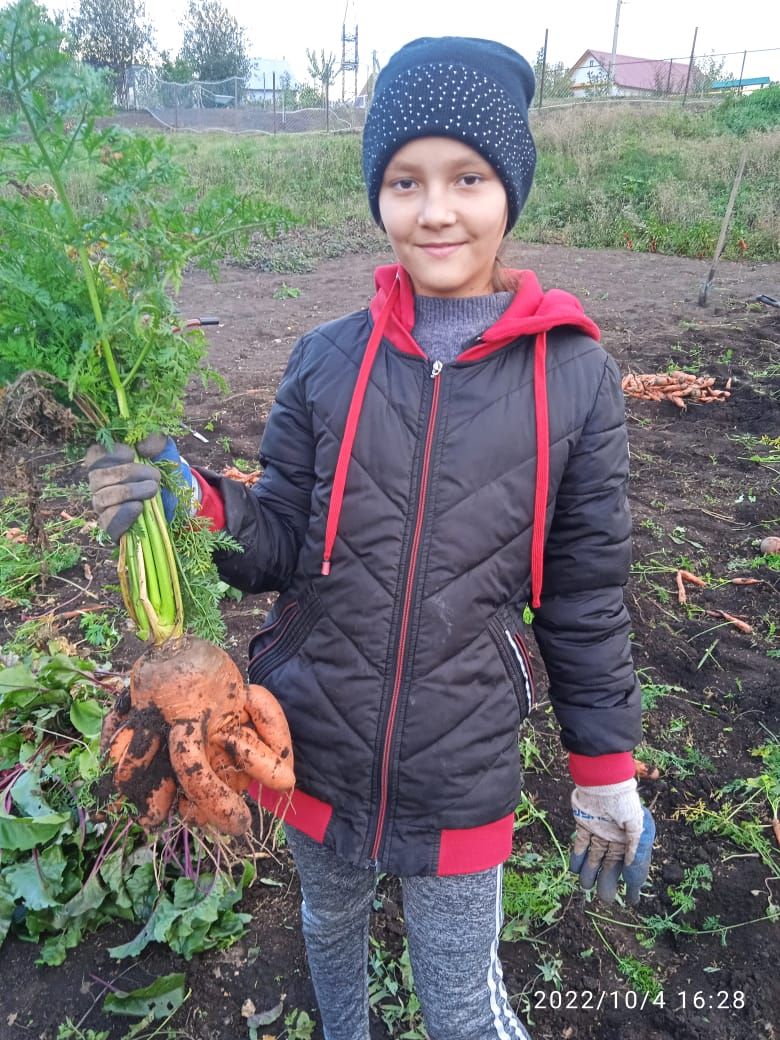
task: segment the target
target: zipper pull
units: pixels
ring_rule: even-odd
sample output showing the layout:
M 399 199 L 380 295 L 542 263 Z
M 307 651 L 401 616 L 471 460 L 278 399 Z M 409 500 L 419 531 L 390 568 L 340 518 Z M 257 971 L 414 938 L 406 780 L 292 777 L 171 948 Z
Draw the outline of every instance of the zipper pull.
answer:
M 437 360 L 433 362 L 431 373 L 431 379 L 436 378 L 441 372 L 443 368 L 443 361 Z

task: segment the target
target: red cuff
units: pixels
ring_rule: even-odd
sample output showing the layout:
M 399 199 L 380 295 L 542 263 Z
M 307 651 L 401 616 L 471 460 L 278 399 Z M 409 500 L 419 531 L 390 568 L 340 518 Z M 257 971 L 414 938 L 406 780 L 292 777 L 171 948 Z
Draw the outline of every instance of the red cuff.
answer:
M 569 769 L 571 777 L 578 786 L 599 786 L 620 783 L 635 776 L 635 766 L 632 752 L 616 753 L 597 756 L 586 756 L 569 751 Z
M 197 515 L 209 518 L 211 522 L 210 527 L 213 531 L 223 530 L 225 526 L 225 516 L 224 503 L 218 491 L 213 487 L 199 474 L 193 469 L 193 474 L 201 490 L 201 501 Z

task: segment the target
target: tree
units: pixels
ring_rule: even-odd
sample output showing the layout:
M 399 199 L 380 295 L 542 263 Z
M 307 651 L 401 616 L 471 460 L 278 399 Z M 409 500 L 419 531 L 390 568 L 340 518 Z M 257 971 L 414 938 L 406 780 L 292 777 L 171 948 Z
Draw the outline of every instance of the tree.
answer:
M 236 20 L 218 0 L 189 0 L 189 6 L 185 17 L 183 44 L 177 60 L 193 68 L 198 78 L 205 82 L 213 82 L 235 77 L 244 79 L 248 76 L 250 68 L 245 31 Z
M 160 52 L 160 58 L 159 73 L 162 80 L 166 82 L 179 83 L 188 83 L 195 78 L 195 69 L 193 65 L 185 60 L 179 55 L 174 59 L 169 52 L 164 50 Z
M 573 96 L 572 82 L 569 70 L 562 62 L 544 64 L 544 48 L 540 48 L 537 53 L 534 65 L 534 71 L 537 91 L 541 90 L 542 74 L 544 72 L 544 98 L 563 98 Z
M 324 104 L 327 104 L 328 91 L 335 81 L 337 73 L 335 54 L 331 53 L 326 59 L 324 49 L 322 49 L 319 58 L 315 51 L 307 48 L 306 53 L 309 64 L 308 71 L 315 83 L 320 85 L 324 99 Z
M 154 32 L 151 23 L 147 22 L 144 0 L 79 0 L 78 12 L 70 19 L 69 28 L 75 55 L 92 66 L 108 70 L 111 85 L 118 104 L 126 106 L 130 87 L 128 71 L 132 66 L 149 62 L 153 48 Z

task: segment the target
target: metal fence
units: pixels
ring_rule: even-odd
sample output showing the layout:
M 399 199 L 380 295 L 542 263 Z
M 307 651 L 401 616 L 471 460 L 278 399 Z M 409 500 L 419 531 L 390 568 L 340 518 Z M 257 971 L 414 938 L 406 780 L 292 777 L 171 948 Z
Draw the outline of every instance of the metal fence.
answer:
M 552 64 L 545 59 L 549 48 L 546 40 L 535 62 L 537 89 L 534 103 L 537 109 L 563 103 L 624 100 L 667 101 L 684 104 L 691 100 L 715 101 L 728 94 L 744 94 L 780 81 L 780 48 L 762 50 L 699 54 L 692 51 L 688 56 L 648 59 L 621 56 L 599 51 L 586 51 L 574 66 L 567 68 L 561 63 Z
M 362 128 L 365 120 L 365 98 L 311 105 L 311 97 L 316 100 L 316 91 L 310 87 L 299 90 L 277 86 L 275 74 L 266 88 L 249 88 L 242 79 L 236 77 L 214 82 L 192 81 L 184 84 L 165 81 L 150 68 L 135 67 L 128 72 L 126 90 L 129 109 L 147 113 L 157 123 L 167 129 L 200 131 L 215 130 L 272 134 L 290 132 L 327 132 L 350 131 Z
M 572 67 L 547 61 L 547 39 L 535 62 L 537 86 L 534 106 L 538 109 L 569 104 L 636 101 L 685 104 L 696 101 L 710 104 L 730 94 L 745 94 L 780 81 L 780 48 L 715 54 L 690 54 L 687 58 L 637 59 L 590 50 Z M 271 134 L 303 132 L 350 132 L 363 127 L 368 99 L 362 96 L 346 101 L 312 104 L 318 93 L 312 86 L 296 89 L 277 84 L 275 75 L 263 88 L 250 88 L 238 77 L 215 82 L 172 83 L 162 80 L 154 68 L 138 67 L 129 70 L 125 93 L 128 108 L 144 114 L 154 124 L 173 130 L 248 132 Z

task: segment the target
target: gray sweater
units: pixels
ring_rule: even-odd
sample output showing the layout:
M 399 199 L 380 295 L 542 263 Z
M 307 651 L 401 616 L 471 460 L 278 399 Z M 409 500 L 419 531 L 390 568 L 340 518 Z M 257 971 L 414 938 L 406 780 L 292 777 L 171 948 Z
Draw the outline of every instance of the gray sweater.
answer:
M 446 363 L 454 361 L 470 342 L 496 322 L 509 306 L 513 298 L 512 292 L 499 292 L 488 295 L 465 297 L 447 297 L 415 296 L 415 322 L 412 335 L 431 360 L 439 360 Z

